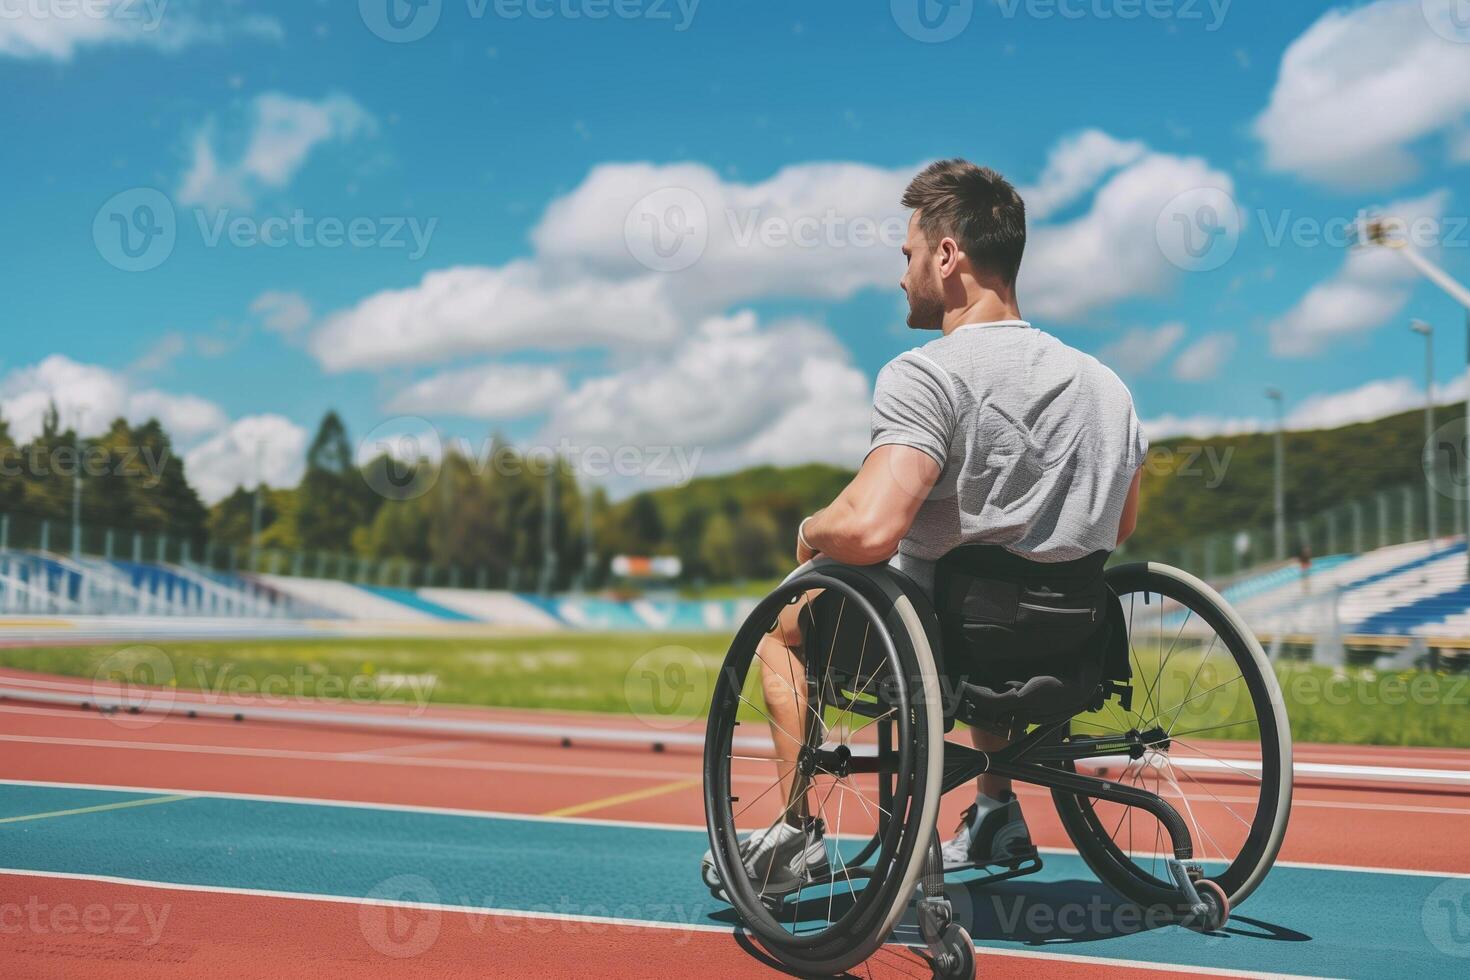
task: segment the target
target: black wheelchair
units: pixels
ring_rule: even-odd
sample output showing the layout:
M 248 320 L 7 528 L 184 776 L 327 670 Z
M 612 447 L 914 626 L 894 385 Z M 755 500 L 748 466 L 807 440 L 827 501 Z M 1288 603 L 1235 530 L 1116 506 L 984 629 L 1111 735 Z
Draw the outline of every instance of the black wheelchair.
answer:
M 935 603 L 910 579 L 889 566 L 855 567 L 820 559 L 800 568 L 757 606 L 736 634 L 715 684 L 705 740 L 704 793 L 713 867 L 704 876 L 713 893 L 733 906 L 747 933 L 785 966 L 801 973 L 836 974 L 857 966 L 890 940 L 901 920 L 914 925 L 936 977 L 973 976 L 975 947 L 946 897 L 937 821 L 941 796 L 987 772 L 1049 789 L 1064 832 L 1093 873 L 1127 902 L 1164 911 L 1168 920 L 1203 931 L 1217 930 L 1268 874 L 1281 846 L 1290 809 L 1292 746 L 1283 700 L 1267 657 L 1247 626 L 1216 591 L 1186 572 L 1156 563 L 1123 564 L 1099 573 L 1101 604 L 1058 609 L 1049 590 L 1000 592 L 999 611 L 936 587 Z M 752 663 L 783 610 L 793 602 L 810 606 L 802 613 L 805 702 L 801 731 L 784 733 L 799 749 L 794 760 L 776 754 Z M 800 882 L 798 890 L 773 898 L 745 873 L 739 842 L 752 831 L 769 830 L 795 810 L 820 827 L 830 871 Z M 1099 624 L 1080 653 L 1052 659 L 1044 648 L 1009 661 L 1010 675 L 998 677 L 971 655 L 976 633 L 1029 609 L 1057 618 L 1089 610 Z M 980 874 L 983 884 L 1040 870 L 1041 854 L 1033 849 L 1002 866 L 947 869 Z M 945 737 L 959 722 L 1009 740 L 1006 749 L 984 752 Z M 792 786 L 783 797 L 781 778 L 793 774 Z

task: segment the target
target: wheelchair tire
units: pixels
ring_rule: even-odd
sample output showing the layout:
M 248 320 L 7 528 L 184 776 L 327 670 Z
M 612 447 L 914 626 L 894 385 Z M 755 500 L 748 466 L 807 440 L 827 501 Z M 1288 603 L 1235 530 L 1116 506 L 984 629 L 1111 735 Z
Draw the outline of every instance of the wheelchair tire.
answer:
M 1074 719 L 1073 731 L 1092 723 L 1111 732 L 1125 725 L 1141 732 L 1155 725 L 1167 734 L 1140 760 L 1124 761 L 1125 777 L 1169 800 L 1189 824 L 1195 859 L 1217 886 L 1225 909 L 1237 907 L 1259 886 L 1277 857 L 1287 827 L 1292 793 L 1292 741 L 1283 699 L 1269 660 L 1245 622 L 1213 588 L 1186 572 L 1156 563 L 1137 563 L 1109 568 L 1106 575 L 1128 618 L 1134 704 L 1128 713 L 1111 704 L 1088 719 Z M 1146 825 L 1140 840 L 1133 839 L 1135 810 L 1055 789 L 1053 796 L 1061 821 L 1079 853 L 1097 876 L 1129 900 L 1144 906 L 1176 906 L 1180 895 L 1163 864 L 1169 837 Z M 1206 689 L 1199 679 L 1221 641 L 1226 654 L 1212 665 L 1212 672 L 1233 665 L 1240 675 Z M 1180 654 L 1180 643 L 1195 616 L 1214 633 L 1208 648 L 1195 633 L 1186 642 L 1196 653 Z M 1160 643 L 1150 649 L 1140 627 L 1143 616 L 1160 624 Z M 1179 729 L 1186 711 L 1203 716 L 1192 729 Z M 1210 788 L 1212 780 L 1234 781 L 1229 793 Z M 1225 696 L 1223 712 L 1213 695 L 1232 688 Z M 1168 709 L 1159 706 L 1177 696 L 1181 703 Z M 1172 675 L 1166 669 L 1176 656 L 1182 657 Z M 1170 688 L 1187 678 L 1182 696 Z M 1195 735 L 1215 736 L 1207 746 Z
M 882 566 L 864 569 L 819 559 L 800 568 L 754 609 L 733 640 L 714 687 L 703 756 L 706 817 L 712 857 L 723 891 L 750 934 L 784 965 L 805 974 L 840 974 L 870 957 L 889 938 L 913 897 L 935 828 L 943 775 L 943 692 L 921 613 L 927 607 Z M 739 853 L 739 833 L 761 823 L 774 805 L 768 801 L 758 820 L 742 816 L 778 786 L 771 778 L 737 774 L 739 759 L 764 763 L 735 739 L 743 708 L 764 716 L 765 712 L 744 693 L 759 646 L 786 605 L 821 589 L 846 617 L 861 616 L 863 646 L 853 678 L 839 677 L 832 667 L 842 658 L 833 633 L 833 651 L 806 650 L 807 691 L 821 694 L 820 714 L 810 704 L 803 714 L 805 732 L 786 735 L 791 741 L 803 741 L 803 759 L 821 757 L 831 761 L 873 748 L 855 741 L 854 716 L 881 731 L 874 772 L 854 772 L 850 777 L 819 766 L 810 776 L 818 816 L 826 822 L 829 879 L 800 887 L 778 907 L 779 920 L 761 899 L 758 884 L 747 875 Z M 871 865 L 849 866 L 858 848 L 846 848 L 842 827 L 843 806 L 874 825 L 871 840 L 856 854 Z M 886 782 L 879 792 L 889 805 L 876 806 L 863 791 L 858 775 Z M 773 784 L 749 798 L 740 784 L 765 779 Z M 822 777 L 828 779 L 827 800 L 818 795 Z M 744 730 L 766 729 L 759 717 Z M 840 905 L 835 894 L 840 883 L 845 891 Z M 769 827 L 791 810 L 790 801 Z M 854 692 L 868 667 L 867 682 Z M 837 801 L 829 799 L 842 782 Z

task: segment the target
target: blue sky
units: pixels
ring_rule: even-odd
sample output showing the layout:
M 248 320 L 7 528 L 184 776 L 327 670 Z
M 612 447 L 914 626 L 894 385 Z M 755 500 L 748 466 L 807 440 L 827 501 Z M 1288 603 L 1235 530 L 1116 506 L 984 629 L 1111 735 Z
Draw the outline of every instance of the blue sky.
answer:
M 809 0 L 472 0 L 190 3 L 183 0 L 0 0 L 0 167 L 8 181 L 0 203 L 8 328 L 0 368 L 0 409 L 24 436 L 49 399 L 89 429 L 110 415 L 162 416 L 210 499 L 241 481 L 293 479 L 309 432 L 328 407 L 342 412 L 355 438 L 427 433 L 479 443 L 492 430 L 529 444 L 649 451 L 677 446 L 705 473 L 760 461 L 860 460 L 872 376 L 893 355 L 930 338 L 903 329 L 902 260 L 889 235 L 905 179 L 926 160 L 958 154 L 1002 170 L 1029 198 L 1032 238 L 1021 282 L 1021 306 L 1036 324 L 1104 358 L 1128 380 L 1154 435 L 1253 429 L 1269 413 L 1263 387 L 1282 386 L 1295 424 L 1322 425 L 1403 409 L 1422 399 L 1422 342 L 1406 329 L 1413 316 L 1439 326 L 1437 381 L 1450 386 L 1465 364 L 1461 308 L 1389 253 L 1352 251 L 1331 221 L 1374 208 L 1417 219 L 1423 253 L 1470 281 L 1470 14 L 1462 0 L 1395 0 L 1343 5 L 1215 0 Z M 653 465 L 605 475 L 618 488 L 670 479 Z M 641 238 L 656 230 L 695 248 L 666 262 Z M 1184 229 L 1224 228 L 1203 256 L 1180 251 Z

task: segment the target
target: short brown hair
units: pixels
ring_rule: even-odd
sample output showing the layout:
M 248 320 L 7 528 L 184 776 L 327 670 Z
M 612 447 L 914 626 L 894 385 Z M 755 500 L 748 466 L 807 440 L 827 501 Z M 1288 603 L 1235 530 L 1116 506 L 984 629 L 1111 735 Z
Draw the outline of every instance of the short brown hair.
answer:
M 1024 202 L 1011 184 L 997 172 L 960 159 L 947 159 L 930 164 L 910 182 L 902 197 L 902 206 L 920 211 L 919 226 L 931 243 L 947 235 L 956 239 L 975 267 L 993 272 L 1009 285 L 1014 285 L 1020 268 L 1026 237 Z

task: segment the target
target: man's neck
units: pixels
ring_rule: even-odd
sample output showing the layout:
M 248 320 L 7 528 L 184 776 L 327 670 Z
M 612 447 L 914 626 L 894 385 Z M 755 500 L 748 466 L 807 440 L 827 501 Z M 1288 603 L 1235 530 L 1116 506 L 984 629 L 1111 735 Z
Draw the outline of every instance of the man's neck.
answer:
M 948 336 L 956 329 L 967 324 L 986 323 L 1021 319 L 1017 302 L 1011 297 L 1004 297 L 995 293 L 986 293 L 974 302 L 962 308 L 946 311 L 941 328 L 944 335 Z

